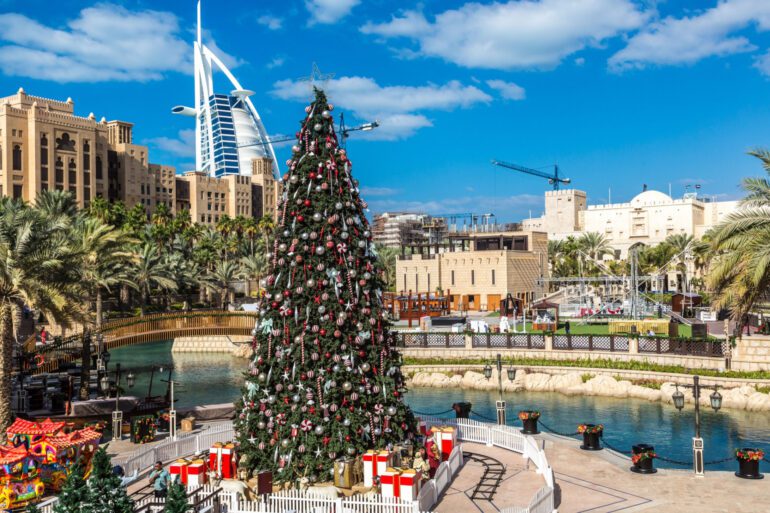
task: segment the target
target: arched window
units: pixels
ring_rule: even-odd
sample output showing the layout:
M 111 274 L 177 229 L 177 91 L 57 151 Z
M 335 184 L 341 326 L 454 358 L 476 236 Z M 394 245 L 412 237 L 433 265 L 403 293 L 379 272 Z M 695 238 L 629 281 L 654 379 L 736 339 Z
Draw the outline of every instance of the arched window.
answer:
M 71 186 L 75 184 L 77 180 L 76 166 L 76 162 L 74 158 L 70 158 L 69 160 L 68 167 L 69 182 Z
M 47 147 L 48 145 L 48 141 L 47 137 L 45 133 L 42 133 L 41 136 L 40 143 L 41 147 Z
M 22 171 L 22 151 L 20 145 L 16 145 L 13 147 L 12 158 L 12 169 L 15 171 Z
M 95 160 L 96 166 L 96 179 L 101 179 L 103 178 L 103 174 L 102 161 L 101 157 L 97 155 Z
M 83 145 L 83 168 L 84 172 L 89 172 L 91 168 L 90 165 L 90 146 L 87 140 L 84 140 Z
M 84 140 L 83 145 L 83 152 L 85 153 L 89 153 L 90 151 L 90 146 L 88 141 L 86 140 Z
M 56 149 L 58 150 L 71 151 L 75 151 L 75 141 L 70 139 L 70 134 L 64 132 L 61 137 L 56 139 L 57 146 Z
M 57 159 L 55 165 L 55 180 L 58 184 L 63 182 L 63 162 L 61 157 L 57 157 Z M 58 189 L 56 190 L 62 190 L 60 189 L 56 188 Z

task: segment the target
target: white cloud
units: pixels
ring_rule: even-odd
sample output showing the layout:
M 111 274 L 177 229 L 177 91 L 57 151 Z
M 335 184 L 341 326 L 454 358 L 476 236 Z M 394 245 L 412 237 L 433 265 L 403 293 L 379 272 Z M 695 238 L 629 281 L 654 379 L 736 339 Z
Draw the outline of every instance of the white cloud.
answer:
M 177 138 L 161 137 L 147 139 L 146 143 L 160 150 L 175 156 L 189 157 L 195 154 L 195 129 L 185 129 L 179 131 Z
M 542 208 L 543 202 L 543 196 L 530 194 L 509 195 L 511 196 L 465 195 L 455 197 L 450 197 L 427 201 L 394 199 L 376 199 L 368 200 L 370 211 L 379 213 L 389 211 L 406 211 L 433 214 L 451 212 L 490 211 L 492 208 L 499 219 L 505 217 L 511 219 L 522 215 L 526 209 L 535 208 Z
M 353 112 L 355 116 L 366 121 L 378 120 L 381 127 L 362 135 L 371 139 L 391 140 L 407 138 L 421 128 L 432 126 L 431 121 L 420 111 L 431 110 L 452 110 L 459 107 L 466 108 L 479 103 L 489 103 L 492 99 L 489 95 L 474 86 L 466 86 L 457 81 L 451 81 L 443 85 L 430 84 L 423 86 L 381 86 L 372 79 L 365 77 L 342 77 L 328 82 L 324 88 L 330 98 L 335 103 Z M 275 83 L 271 94 L 285 100 L 308 101 L 311 94 L 306 81 L 283 80 Z
M 280 56 L 275 56 L 270 62 L 265 65 L 269 69 L 273 69 L 279 67 L 281 67 L 285 62 L 285 58 Z
M 393 188 L 385 187 L 369 187 L 365 186 L 361 188 L 360 193 L 366 197 L 387 196 L 391 196 L 399 193 L 401 191 Z
M 131 11 L 119 5 L 100 3 L 82 10 L 62 28 L 51 27 L 18 13 L 0 14 L 0 69 L 4 74 L 61 82 L 144 81 L 159 80 L 168 72 L 193 73 L 192 54 L 187 34 L 180 30 L 179 20 L 173 13 L 148 10 Z M 207 30 L 204 34 L 206 42 L 228 66 L 235 67 L 243 62 L 219 50 Z
M 387 38 L 404 37 L 417 42 L 417 55 L 438 57 L 465 67 L 497 69 L 532 68 L 546 69 L 556 67 L 565 57 L 590 46 L 599 46 L 603 41 L 643 25 L 649 16 L 631 0 L 512 0 L 507 2 L 486 4 L 468 3 L 457 9 L 448 10 L 436 15 L 432 23 L 419 11 L 407 11 L 385 23 L 368 23 L 361 28 L 362 32 Z
M 188 43 L 179 37 L 179 20 L 171 13 L 147 10 L 141 11 L 130 11 L 123 7 L 110 4 L 100 4 L 82 10 L 77 18 L 68 22 L 65 29 L 52 28 L 20 14 L 10 13 L 0 15 L 0 40 L 10 44 L 0 47 L 0 68 L 5 74 L 65 82 L 94 82 L 112 80 L 128 81 L 133 80 L 143 81 L 160 79 L 165 72 L 173 71 L 190 73 L 192 69 L 191 56 Z
M 770 51 L 767 52 L 757 57 L 754 62 L 754 67 L 760 70 L 763 75 L 770 77 Z
M 502 98 L 510 100 L 521 100 L 525 99 L 526 95 L 525 89 L 514 83 L 496 79 L 494 80 L 488 80 L 486 85 L 499 92 Z
M 271 30 L 278 30 L 282 28 L 283 24 L 283 19 L 272 15 L 267 14 L 261 16 L 257 18 L 257 23 L 265 26 Z
M 349 14 L 354 7 L 360 3 L 360 0 L 305 0 L 305 5 L 311 16 L 310 24 L 331 24 L 335 23 Z
M 770 2 L 763 0 L 725 0 L 719 2 L 713 7 L 693 16 L 680 18 L 667 17 L 662 20 L 652 23 L 630 39 L 626 47 L 619 51 L 608 60 L 611 69 L 620 70 L 630 68 L 642 68 L 649 64 L 666 65 L 691 64 L 707 57 L 728 55 L 752 51 L 757 48 L 744 36 L 732 35 L 733 33 L 746 27 L 754 22 L 759 30 L 770 30 Z

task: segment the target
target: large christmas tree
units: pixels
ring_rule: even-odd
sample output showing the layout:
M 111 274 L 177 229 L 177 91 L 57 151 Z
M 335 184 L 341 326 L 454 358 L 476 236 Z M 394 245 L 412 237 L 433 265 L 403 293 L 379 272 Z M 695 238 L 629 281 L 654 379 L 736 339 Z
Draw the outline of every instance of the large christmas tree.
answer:
M 307 109 L 283 179 L 284 189 L 271 254 L 269 274 L 254 345 L 255 354 L 249 368 L 235 425 L 247 467 L 251 470 L 270 470 L 277 482 L 293 482 L 304 476 L 312 482 L 330 480 L 335 458 L 357 456 L 368 449 L 383 448 L 414 438 L 414 416 L 403 400 L 406 390 L 400 360 L 382 302 L 383 280 L 362 200 L 345 151 L 338 147 L 331 111 L 324 92 L 315 88 L 315 100 Z

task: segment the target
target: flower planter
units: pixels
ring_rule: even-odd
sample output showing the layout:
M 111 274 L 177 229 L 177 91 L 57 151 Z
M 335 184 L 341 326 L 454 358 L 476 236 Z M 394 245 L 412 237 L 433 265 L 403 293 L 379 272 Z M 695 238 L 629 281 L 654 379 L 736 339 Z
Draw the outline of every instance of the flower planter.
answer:
M 658 472 L 654 467 L 654 459 L 656 456 L 654 452 L 654 446 L 646 444 L 638 444 L 632 446 L 632 461 L 633 465 L 630 470 L 633 472 L 641 474 L 652 474 Z
M 745 479 L 761 479 L 765 476 L 759 472 L 759 466 L 760 460 L 764 457 L 764 453 L 761 450 L 753 448 L 744 448 L 736 450 L 736 458 L 739 465 L 739 470 L 734 474 L 738 477 Z
M 603 425 L 585 424 L 579 426 L 579 432 L 581 432 L 583 436 L 583 444 L 579 447 L 584 450 L 595 451 L 603 449 L 600 442 L 600 438 L 602 437 L 603 429 Z
M 539 434 L 538 425 L 537 425 L 540 413 L 536 411 L 520 411 L 518 415 L 523 424 L 522 433 L 532 435 Z

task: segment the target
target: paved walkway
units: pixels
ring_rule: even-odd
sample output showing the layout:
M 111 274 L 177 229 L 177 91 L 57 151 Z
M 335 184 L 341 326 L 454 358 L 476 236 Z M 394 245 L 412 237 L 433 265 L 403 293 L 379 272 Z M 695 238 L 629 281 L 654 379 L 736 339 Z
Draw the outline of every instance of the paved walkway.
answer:
M 731 472 L 707 472 L 704 478 L 696 478 L 691 471 L 660 469 L 657 474 L 644 476 L 630 473 L 630 460 L 610 451 L 586 452 L 578 448 L 579 442 L 541 434 L 546 446 L 546 454 L 555 473 L 556 485 L 555 503 L 559 513 L 606 513 L 617 512 L 630 513 L 638 511 L 685 513 L 770 513 L 770 477 L 760 481 L 738 479 Z M 529 500 L 544 482 L 541 476 L 535 473 L 533 464 L 528 468 L 521 456 L 509 451 L 477 444 L 463 443 L 464 452 L 488 456 L 498 460 L 506 466 L 506 472 L 497 493 L 491 501 L 471 499 L 473 491 L 483 473 L 483 465 L 468 459 L 454 481 L 435 508 L 438 513 L 494 513 L 508 506 L 526 506 Z

